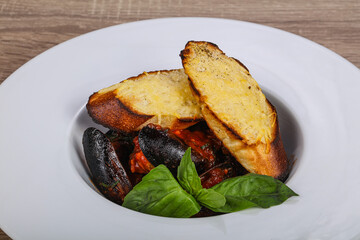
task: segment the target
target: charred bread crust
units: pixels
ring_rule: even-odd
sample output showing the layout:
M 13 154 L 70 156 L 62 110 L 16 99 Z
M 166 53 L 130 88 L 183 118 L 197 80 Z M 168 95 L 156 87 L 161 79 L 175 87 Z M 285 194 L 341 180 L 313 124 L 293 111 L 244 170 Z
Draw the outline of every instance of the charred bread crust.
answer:
M 210 51 L 217 51 L 216 57 L 227 57 L 215 44 L 207 42 L 193 42 L 189 41 L 186 45 L 184 50 L 180 54 L 185 71 L 188 74 L 191 88 L 193 93 L 201 104 L 202 113 L 206 122 L 215 135 L 220 139 L 231 154 L 250 172 L 271 176 L 281 180 L 285 180 L 289 171 L 289 164 L 281 138 L 276 110 L 274 106 L 264 97 L 266 108 L 272 114 L 268 115 L 272 125 L 269 129 L 270 137 L 265 141 L 258 141 L 251 143 L 245 139 L 232 126 L 223 121 L 216 111 L 209 106 L 207 99 L 207 95 L 202 95 L 202 91 L 197 88 L 198 87 L 192 78 L 202 76 L 197 74 L 193 75 L 191 71 L 199 71 L 197 65 L 190 66 L 196 64 L 200 61 L 206 61 L 206 59 L 199 59 L 195 62 L 191 62 L 191 58 L 198 57 L 213 57 Z M 236 59 L 228 57 L 233 60 L 235 60 L 244 74 L 251 77 L 249 71 L 246 66 Z M 201 48 L 202 53 L 198 56 L 199 53 L 192 48 L 192 44 L 198 44 L 206 47 Z M 207 86 L 211 84 L 203 81 L 201 87 Z M 261 91 L 259 85 L 251 85 L 257 90 Z M 206 64 L 205 68 L 209 67 Z M 203 76 L 208 78 L 208 75 Z M 218 94 L 216 91 L 214 94 Z
M 192 70 L 188 70 L 191 68 L 186 67 L 195 64 L 190 61 L 195 58 L 202 58 L 197 56 L 200 52 L 205 55 L 210 59 L 214 59 L 213 54 L 216 54 L 216 58 L 227 58 L 232 60 L 237 63 L 237 65 L 241 67 L 243 73 L 250 77 L 251 76 L 247 67 L 242 63 L 238 60 L 232 57 L 227 57 L 225 53 L 215 44 L 210 42 L 200 41 L 189 41 L 186 45 L 184 50 L 180 51 L 180 55 L 185 72 L 189 76 L 188 78 L 193 94 L 197 96 L 198 101 L 202 104 L 203 102 L 207 102 L 207 97 L 202 94 L 198 87 L 199 87 L 195 81 L 192 76 Z M 227 128 L 233 132 L 237 136 L 245 141 L 249 144 L 253 144 L 254 140 L 248 139 L 248 136 L 242 133 L 242 130 L 235 126 L 230 122 L 223 121 Z M 220 119 L 222 118 L 218 116 L 218 111 L 213 111 L 216 116 Z M 271 138 L 270 141 L 274 140 L 273 139 L 273 133 L 269 134 Z M 257 86 L 254 88 L 261 92 L 261 89 Z M 271 106 L 272 110 L 273 108 L 272 104 Z M 200 60 L 207 61 L 202 59 Z
M 227 130 L 231 132 L 234 136 L 235 137 L 240 140 L 244 140 L 243 139 L 240 135 L 238 135 L 236 131 L 235 131 L 229 126 L 226 123 L 222 122 L 221 123 Z M 190 79 L 189 78 L 190 84 L 190 86 L 193 94 L 200 103 L 201 101 L 202 103 L 200 94 L 194 86 Z M 276 135 L 278 130 L 278 124 L 277 117 L 276 119 L 273 130 L 273 135 Z M 276 111 L 276 110 L 274 106 L 266 99 L 266 100 L 273 110 L 275 113 Z M 212 115 L 218 119 L 220 118 L 212 111 L 211 110 Z M 210 107 L 205 104 L 208 109 L 210 110 Z
M 217 138 L 221 140 L 227 149 L 237 160 L 240 164 L 250 172 L 258 174 L 271 176 L 280 180 L 284 181 L 288 175 L 289 169 L 289 164 L 280 134 L 278 124 L 276 128 L 276 136 L 273 142 L 269 145 L 269 150 L 267 145 L 261 143 L 249 145 L 245 143 L 231 132 L 216 116 L 208 107 L 204 106 L 202 109 L 203 116 L 209 127 L 217 137 Z
M 232 59 L 234 59 L 237 63 L 238 61 L 238 64 L 242 66 L 247 72 L 248 75 L 250 75 L 249 69 L 240 61 L 237 59 L 232 57 Z
M 216 44 L 210 42 L 202 41 L 188 41 L 184 49 L 180 52 L 180 56 L 182 60 L 183 65 L 185 65 L 187 62 L 187 58 L 191 53 L 191 49 L 187 47 L 192 43 L 195 42 L 199 44 L 205 44 L 210 48 L 214 49 L 219 49 L 223 55 L 225 55 Z M 210 54 L 210 52 L 207 53 Z
M 112 91 L 104 94 L 95 93 L 91 95 L 88 102 L 86 106 L 88 113 L 95 122 L 115 131 L 131 132 L 154 116 L 148 115 L 144 115 L 138 114 L 132 111 L 128 108 L 116 97 L 116 93 Z
M 117 91 L 116 84 L 108 88 L 104 89 L 91 95 L 86 106 L 87 109 L 90 116 L 95 122 L 115 131 L 129 132 L 138 131 L 144 126 L 150 123 L 158 124 L 165 128 L 182 129 L 192 126 L 203 119 L 199 110 L 199 114 L 192 116 L 184 115 L 180 117 L 176 117 L 172 115 L 163 115 L 159 116 L 155 114 L 146 114 L 138 111 L 133 105 L 131 100 L 119 97 Z M 145 72 L 137 76 L 126 79 L 126 81 L 134 82 L 146 76 L 154 76 L 160 74 L 171 74 L 172 72 L 181 71 L 178 69 L 176 70 L 166 70 Z
M 185 49 L 180 52 L 180 56 L 183 62 L 185 61 L 186 63 L 186 57 L 190 55 L 191 50 L 187 48 L 188 44 L 195 41 L 190 41 L 186 44 Z M 216 49 L 220 51 L 222 55 L 226 55 L 225 54 L 216 44 L 210 42 L 202 41 L 198 41 L 197 43 L 201 44 L 205 44 L 209 46 L 214 49 Z M 235 58 L 231 58 L 233 59 L 239 63 L 248 73 L 249 75 L 249 70 L 242 62 Z

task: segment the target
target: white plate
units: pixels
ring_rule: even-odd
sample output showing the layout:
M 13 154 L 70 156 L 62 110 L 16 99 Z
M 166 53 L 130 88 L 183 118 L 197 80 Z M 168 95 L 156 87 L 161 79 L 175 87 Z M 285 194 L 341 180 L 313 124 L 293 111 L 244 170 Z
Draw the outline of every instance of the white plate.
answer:
M 83 35 L 52 48 L 24 65 L 7 79 L 0 87 L 0 227 L 14 239 L 251 239 L 360 239 L 360 211 L 358 204 L 360 197 L 360 163 L 359 159 L 360 105 L 357 95 L 360 91 L 360 73 L 358 68 L 327 49 L 303 38 L 283 31 L 259 25 L 231 20 L 199 18 L 176 18 L 151 20 L 119 25 Z M 231 214 L 200 219 L 175 219 L 151 216 L 128 210 L 105 199 L 90 187 L 88 177 L 83 164 L 80 140 L 83 129 L 93 124 L 84 111 L 84 106 L 91 93 L 128 77 L 150 70 L 181 68 L 179 54 L 188 40 L 204 40 L 216 43 L 227 55 L 235 57 L 244 63 L 279 109 L 282 135 L 289 155 L 295 154 L 296 164 L 287 184 L 301 196 L 290 199 L 283 204 L 269 209 L 252 209 Z

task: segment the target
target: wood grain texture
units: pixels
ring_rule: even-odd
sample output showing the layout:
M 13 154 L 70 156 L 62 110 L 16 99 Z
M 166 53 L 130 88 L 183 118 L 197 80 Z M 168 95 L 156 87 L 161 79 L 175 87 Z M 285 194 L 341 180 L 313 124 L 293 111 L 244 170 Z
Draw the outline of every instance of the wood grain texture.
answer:
M 59 1 L 55 0 L 24 0 L 20 1 L 8 0 L 0 0 L 0 83 L 20 66 L 40 53 L 57 44 L 84 33 L 108 26 L 133 21 L 153 18 L 191 16 L 230 18 L 258 23 L 282 29 L 305 37 L 319 43 L 341 55 L 359 67 L 360 63 L 360 0 L 350 0 L 334 1 L 330 0 L 298 1 L 270 0 L 250 1 L 226 0 L 222 1 L 212 0 L 145 0 L 141 1 L 119 0 L 94 0 L 90 1 L 80 0 Z
M 360 0 L 354 0 L 306 0 L 298 1 L 276 0 L 259 0 L 255 1 L 247 0 L 199 0 L 195 1 L 189 0 L 95 0 L 88 1 L 84 0 L 0 0 L 0 83 L 18 68 L 32 58 L 51 47 L 81 34 L 104 27 L 122 23 L 153 18 L 170 17 L 214 17 L 234 19 L 258 23 L 274 27 L 297 34 L 316 42 L 336 52 L 360 68 Z M 9 239 L 0 229 L 0 240 Z

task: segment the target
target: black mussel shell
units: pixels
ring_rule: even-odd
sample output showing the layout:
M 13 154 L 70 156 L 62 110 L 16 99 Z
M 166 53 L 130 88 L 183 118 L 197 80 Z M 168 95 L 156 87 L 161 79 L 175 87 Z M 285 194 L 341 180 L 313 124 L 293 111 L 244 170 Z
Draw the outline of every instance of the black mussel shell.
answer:
M 154 125 L 150 125 L 143 127 L 139 133 L 139 145 L 144 155 L 152 165 L 157 166 L 163 164 L 168 167 L 171 172 L 176 175 L 177 167 L 178 167 L 183 156 L 188 148 L 183 142 L 172 133 L 167 130 L 158 130 Z M 206 159 L 204 159 L 196 152 L 192 150 L 191 155 L 192 160 L 195 164 L 198 173 L 205 172 L 209 164 Z
M 128 192 L 132 189 L 132 185 L 126 172 L 120 161 L 110 140 L 100 131 L 94 128 L 89 128 L 85 130 L 83 137 L 83 146 L 86 160 L 93 178 L 92 180 L 101 193 L 110 200 L 117 203 L 122 204 L 124 198 Z

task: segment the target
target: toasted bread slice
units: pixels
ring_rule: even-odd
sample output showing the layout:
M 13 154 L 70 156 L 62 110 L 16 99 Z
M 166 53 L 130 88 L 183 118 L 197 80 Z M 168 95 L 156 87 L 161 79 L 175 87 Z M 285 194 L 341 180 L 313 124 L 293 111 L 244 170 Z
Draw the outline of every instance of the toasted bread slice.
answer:
M 288 166 L 288 162 L 279 132 L 276 110 L 265 97 L 256 81 L 251 76 L 247 68 L 236 59 L 228 57 L 214 44 L 207 42 L 196 42 L 192 41 L 187 43 L 185 49 L 181 52 L 182 62 L 186 73 L 189 77 L 193 91 L 196 94 L 201 105 L 202 113 L 209 126 L 237 160 L 250 172 L 272 176 L 278 178 L 282 178 L 287 174 Z
M 113 130 L 119 131 L 130 132 L 139 130 L 144 126 L 150 123 L 155 123 L 160 125 L 164 128 L 176 128 L 181 129 L 186 128 L 196 123 L 202 119 L 202 115 L 198 104 L 191 91 L 187 76 L 181 68 L 177 70 L 171 70 L 157 71 L 140 74 L 139 76 L 130 78 L 97 92 L 90 96 L 87 106 L 88 113 L 94 121 Z
M 204 105 L 202 112 L 205 120 L 218 139 L 220 139 L 224 145 L 231 153 L 243 166 L 246 169 L 250 172 L 274 177 L 284 181 L 288 174 L 288 162 L 286 154 L 284 150 L 281 138 L 279 133 L 276 134 L 276 139 L 269 145 L 261 143 L 249 145 L 245 143 L 235 135 L 216 117 L 212 111 Z

